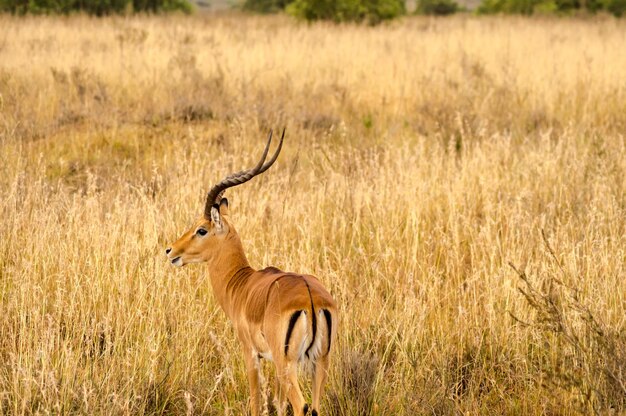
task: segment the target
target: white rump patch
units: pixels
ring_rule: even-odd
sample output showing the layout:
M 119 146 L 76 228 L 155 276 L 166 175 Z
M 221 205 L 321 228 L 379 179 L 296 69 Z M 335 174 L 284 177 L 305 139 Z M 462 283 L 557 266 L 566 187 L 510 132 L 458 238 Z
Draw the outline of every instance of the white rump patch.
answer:
M 325 337 L 329 336 L 325 317 L 323 312 L 324 311 L 320 309 L 317 314 L 317 326 L 316 337 L 313 344 L 309 350 L 308 356 L 309 360 L 315 362 L 322 352 L 322 342 Z
M 302 339 L 301 343 L 298 349 L 297 361 L 301 361 L 302 360 L 310 342 L 310 337 L 308 333 L 307 312 L 303 310 L 302 317 L 302 324 L 299 323 L 299 325 L 304 325 L 305 329 L 305 335 Z

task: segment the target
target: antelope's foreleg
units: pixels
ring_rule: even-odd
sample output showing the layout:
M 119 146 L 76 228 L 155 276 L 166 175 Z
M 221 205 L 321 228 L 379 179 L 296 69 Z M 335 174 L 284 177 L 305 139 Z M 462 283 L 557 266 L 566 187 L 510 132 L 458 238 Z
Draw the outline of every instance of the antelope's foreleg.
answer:
M 275 406 L 277 416 L 284 416 L 286 409 L 286 399 L 284 390 L 281 384 L 280 377 L 279 379 L 278 374 L 276 374 L 275 378 L 274 401 L 274 408 Z
M 260 398 L 261 394 L 260 387 L 260 362 L 257 354 L 250 349 L 244 348 L 244 353 L 247 373 L 250 391 L 250 407 L 252 416 L 258 416 L 260 412 Z

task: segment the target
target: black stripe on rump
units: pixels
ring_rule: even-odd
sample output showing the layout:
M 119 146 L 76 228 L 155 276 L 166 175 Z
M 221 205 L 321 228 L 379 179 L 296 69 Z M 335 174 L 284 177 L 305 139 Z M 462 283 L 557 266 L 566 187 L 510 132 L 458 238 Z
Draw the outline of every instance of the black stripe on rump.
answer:
M 306 281 L 303 276 L 303 280 L 307 288 L 311 302 L 312 324 L 312 340 L 310 344 L 305 353 L 306 356 L 309 357 L 309 351 L 312 347 L 315 341 L 316 334 L 317 328 L 317 320 L 312 297 L 309 285 L 307 281 Z
M 328 331 L 328 348 L 327 355 L 330 351 L 332 338 L 332 320 L 331 313 L 327 309 L 323 309 L 323 312 L 326 320 Z
M 287 355 L 289 347 L 289 343 L 292 332 L 297 321 L 300 315 L 303 311 L 301 310 L 297 310 L 291 315 L 286 335 L 284 350 L 285 355 Z

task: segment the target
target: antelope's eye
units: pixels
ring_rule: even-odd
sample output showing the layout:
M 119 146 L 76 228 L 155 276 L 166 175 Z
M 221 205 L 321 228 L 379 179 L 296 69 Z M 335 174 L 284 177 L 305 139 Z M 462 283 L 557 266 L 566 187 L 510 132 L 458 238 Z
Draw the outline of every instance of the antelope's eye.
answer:
M 207 234 L 207 230 L 202 228 L 199 228 L 196 232 L 197 235 L 203 236 Z

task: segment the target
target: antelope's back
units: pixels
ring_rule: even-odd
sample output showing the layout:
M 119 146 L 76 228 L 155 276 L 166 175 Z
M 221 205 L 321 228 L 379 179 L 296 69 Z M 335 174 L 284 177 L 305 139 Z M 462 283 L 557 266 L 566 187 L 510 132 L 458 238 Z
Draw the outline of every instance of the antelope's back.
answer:
M 246 315 L 251 322 L 261 323 L 266 313 L 282 313 L 301 309 L 310 310 L 312 302 L 315 309 L 329 309 L 336 310 L 336 302 L 318 279 L 311 275 L 304 275 L 282 271 L 273 267 L 268 267 L 254 273 L 249 279 L 250 289 L 245 308 Z

